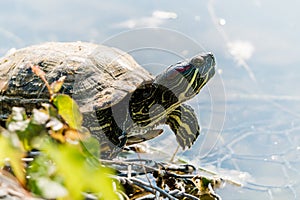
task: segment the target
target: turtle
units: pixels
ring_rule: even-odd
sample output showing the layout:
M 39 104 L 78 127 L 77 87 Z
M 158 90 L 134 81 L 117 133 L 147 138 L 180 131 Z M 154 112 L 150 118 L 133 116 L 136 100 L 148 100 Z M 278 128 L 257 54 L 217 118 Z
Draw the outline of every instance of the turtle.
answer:
M 0 120 L 5 121 L 8 117 L 13 106 L 22 106 L 28 112 L 41 103 L 49 101 L 49 94 L 43 81 L 32 72 L 31 65 L 37 65 L 45 72 L 48 83 L 58 80 L 61 76 L 65 76 L 64 84 L 59 92 L 70 95 L 78 103 L 84 119 L 83 124 L 100 143 L 103 157 L 114 157 L 125 146 L 149 140 L 161 134 L 163 130 L 157 126 L 161 124 L 167 124 L 175 134 L 178 144 L 184 149 L 191 147 L 200 133 L 200 128 L 197 117 L 192 107 L 184 103 L 198 94 L 203 86 L 214 76 L 216 62 L 212 52 L 201 53 L 189 59 L 181 61 L 169 66 L 155 77 L 141 66 L 127 53 L 117 48 L 86 42 L 46 42 L 16 50 L 6 55 L 0 59 Z

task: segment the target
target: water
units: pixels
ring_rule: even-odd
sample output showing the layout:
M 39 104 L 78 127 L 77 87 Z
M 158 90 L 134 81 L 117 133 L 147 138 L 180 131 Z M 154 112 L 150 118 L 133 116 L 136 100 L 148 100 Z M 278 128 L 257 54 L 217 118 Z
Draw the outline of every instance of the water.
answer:
M 231 0 L 221 1 L 212 0 L 202 1 L 172 1 L 167 2 L 149 1 L 104 1 L 92 0 L 88 1 L 70 0 L 50 1 L 26 0 L 2 0 L 0 4 L 0 55 L 4 55 L 10 48 L 18 48 L 46 41 L 88 41 L 115 46 L 130 52 L 145 68 L 156 74 L 170 64 L 204 50 L 214 52 L 217 59 L 218 67 L 216 76 L 198 96 L 189 102 L 198 114 L 202 129 L 202 134 L 191 150 L 179 153 L 180 157 L 243 183 L 245 187 L 237 187 L 229 184 L 224 188 L 217 191 L 224 199 L 299 199 L 300 191 L 300 105 L 300 93 L 297 87 L 299 83 L 300 44 L 299 35 L 300 31 L 298 10 L 300 2 L 295 0 L 280 2 L 255 0 L 239 2 Z M 170 154 L 175 150 L 173 135 L 167 129 L 167 133 L 150 144 Z

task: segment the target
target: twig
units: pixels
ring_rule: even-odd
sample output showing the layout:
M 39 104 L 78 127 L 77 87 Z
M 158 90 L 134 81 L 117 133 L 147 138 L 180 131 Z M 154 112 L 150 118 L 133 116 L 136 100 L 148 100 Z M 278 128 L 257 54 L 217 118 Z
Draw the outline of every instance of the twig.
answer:
M 151 185 L 147 183 L 135 178 L 131 178 L 130 180 L 135 184 L 143 188 L 145 187 L 143 186 L 147 186 L 144 188 L 151 188 L 151 191 L 147 190 L 150 192 L 154 194 L 155 194 L 155 191 L 153 191 L 153 189 L 157 191 L 161 193 L 159 194 L 162 194 L 162 196 L 166 197 L 172 200 L 176 200 L 178 199 L 174 197 L 164 190 L 156 186 Z
M 137 162 L 129 161 L 124 161 L 110 160 L 106 160 L 100 159 L 101 163 L 105 164 L 114 165 L 119 165 L 126 166 L 126 168 L 127 170 L 129 165 L 136 166 L 138 166 L 144 169 L 142 173 L 132 173 L 132 175 L 134 174 L 139 175 L 143 175 L 149 173 L 151 173 L 155 171 L 157 172 L 160 171 L 156 168 L 146 165 L 142 163 L 136 163 L 139 162 L 143 162 L 148 161 L 150 160 L 133 160 Z M 121 176 L 125 176 L 120 173 L 119 175 Z M 157 163 L 154 164 L 158 165 Z M 119 170 L 118 168 L 117 170 Z
M 45 75 L 46 75 L 44 71 L 40 69 L 41 68 L 37 65 L 30 64 L 30 66 L 32 70 L 45 84 L 48 90 L 50 96 L 50 100 L 52 100 L 53 96 L 53 92 L 48 82 L 45 77 Z
M 170 194 L 164 190 L 156 186 L 155 186 L 143 181 L 136 178 L 129 178 L 116 176 L 112 176 L 112 178 L 116 179 L 120 182 L 123 183 L 125 182 L 129 184 L 130 185 L 134 185 L 139 187 L 145 190 L 146 191 L 151 193 L 155 195 L 157 191 L 163 196 L 168 198 L 172 200 L 176 200 L 178 199 L 174 197 Z
M 178 144 L 177 147 L 170 160 L 171 163 L 173 163 L 175 159 L 177 153 L 178 153 L 180 147 Z
M 178 190 L 173 190 L 169 192 L 170 194 L 178 198 L 180 198 L 180 199 L 185 197 L 191 200 L 199 200 L 199 198 L 195 197 L 192 195 L 188 194 L 184 192 L 182 192 Z
M 123 184 L 127 184 L 131 186 L 135 186 L 142 189 L 142 195 L 145 191 L 145 194 L 141 197 L 139 197 L 140 200 L 151 199 L 156 199 L 160 196 L 173 200 L 185 198 L 193 200 L 199 200 L 199 195 L 206 195 L 218 199 L 222 199 L 213 191 L 220 186 L 215 185 L 215 179 L 211 180 L 203 176 L 197 175 L 200 176 L 199 180 L 202 181 L 200 185 L 195 184 L 193 180 L 198 176 L 194 174 L 187 174 L 192 172 L 195 168 L 192 168 L 193 170 L 187 169 L 187 167 L 178 166 L 173 167 L 173 165 L 170 166 L 166 163 L 158 163 L 154 162 L 156 167 L 150 166 L 144 163 L 152 163 L 153 161 L 149 160 L 139 159 L 135 159 L 133 160 L 127 160 L 123 161 L 117 160 L 101 160 L 102 163 L 106 165 L 110 165 L 116 169 L 121 166 L 126 166 L 125 170 L 131 169 L 129 173 L 128 170 L 126 175 L 124 171 L 113 177 L 118 180 Z M 139 173 L 131 171 L 135 169 L 143 171 L 143 175 L 145 175 L 147 180 L 143 181 L 134 176 Z M 200 168 L 198 169 L 214 175 L 218 175 L 216 173 Z M 236 182 L 224 179 L 220 179 L 231 183 L 235 183 L 234 185 L 240 186 Z M 153 178 L 148 176 L 151 172 L 154 178 L 155 178 L 156 184 L 153 184 Z M 184 184 L 182 191 L 176 183 Z M 163 190 L 164 186 L 167 186 L 171 191 Z M 212 181 L 209 185 L 203 184 L 205 182 Z M 179 174 L 175 172 L 180 172 L 185 174 Z M 154 194 L 149 196 L 149 193 Z M 200 193 L 197 192 L 198 189 Z

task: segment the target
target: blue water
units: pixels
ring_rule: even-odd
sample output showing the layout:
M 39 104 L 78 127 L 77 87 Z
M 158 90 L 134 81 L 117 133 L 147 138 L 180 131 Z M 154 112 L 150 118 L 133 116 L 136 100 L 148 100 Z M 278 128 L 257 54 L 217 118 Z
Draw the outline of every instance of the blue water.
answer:
M 267 0 L 233 1 L 234 0 L 220 1 L 209 0 L 205 1 L 136 1 L 62 0 L 58 1 L 44 0 L 1 0 L 0 5 L 0 55 L 4 55 L 10 48 L 19 48 L 47 41 L 87 41 L 119 47 L 133 55 L 138 62 L 154 74 L 158 73 L 167 66 L 202 51 L 212 51 L 217 59 L 217 74 L 198 96 L 189 102 L 198 114 L 202 129 L 202 134 L 191 150 L 178 153 L 179 156 L 196 164 L 213 170 L 221 175 L 243 182 L 245 187 L 237 187 L 229 184 L 224 188 L 217 191 L 224 199 L 299 199 L 300 193 L 300 115 L 300 100 L 299 83 L 300 66 L 299 13 L 300 1 L 288 0 L 284 2 Z M 167 153 L 172 154 L 175 140 L 172 134 L 167 129 L 167 133 L 150 144 L 163 149 L 168 149 Z

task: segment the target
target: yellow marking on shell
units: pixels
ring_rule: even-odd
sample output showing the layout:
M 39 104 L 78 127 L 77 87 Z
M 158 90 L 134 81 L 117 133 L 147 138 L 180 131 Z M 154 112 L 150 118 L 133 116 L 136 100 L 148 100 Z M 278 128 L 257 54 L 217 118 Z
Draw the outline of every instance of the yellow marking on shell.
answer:
M 90 131 L 98 131 L 103 129 L 105 127 L 101 126 L 102 127 L 98 126 L 100 127 L 89 127 Z
M 103 130 L 103 129 L 111 126 L 111 124 L 109 123 L 107 123 L 103 125 L 98 127 L 89 127 L 90 131 L 96 131 Z

